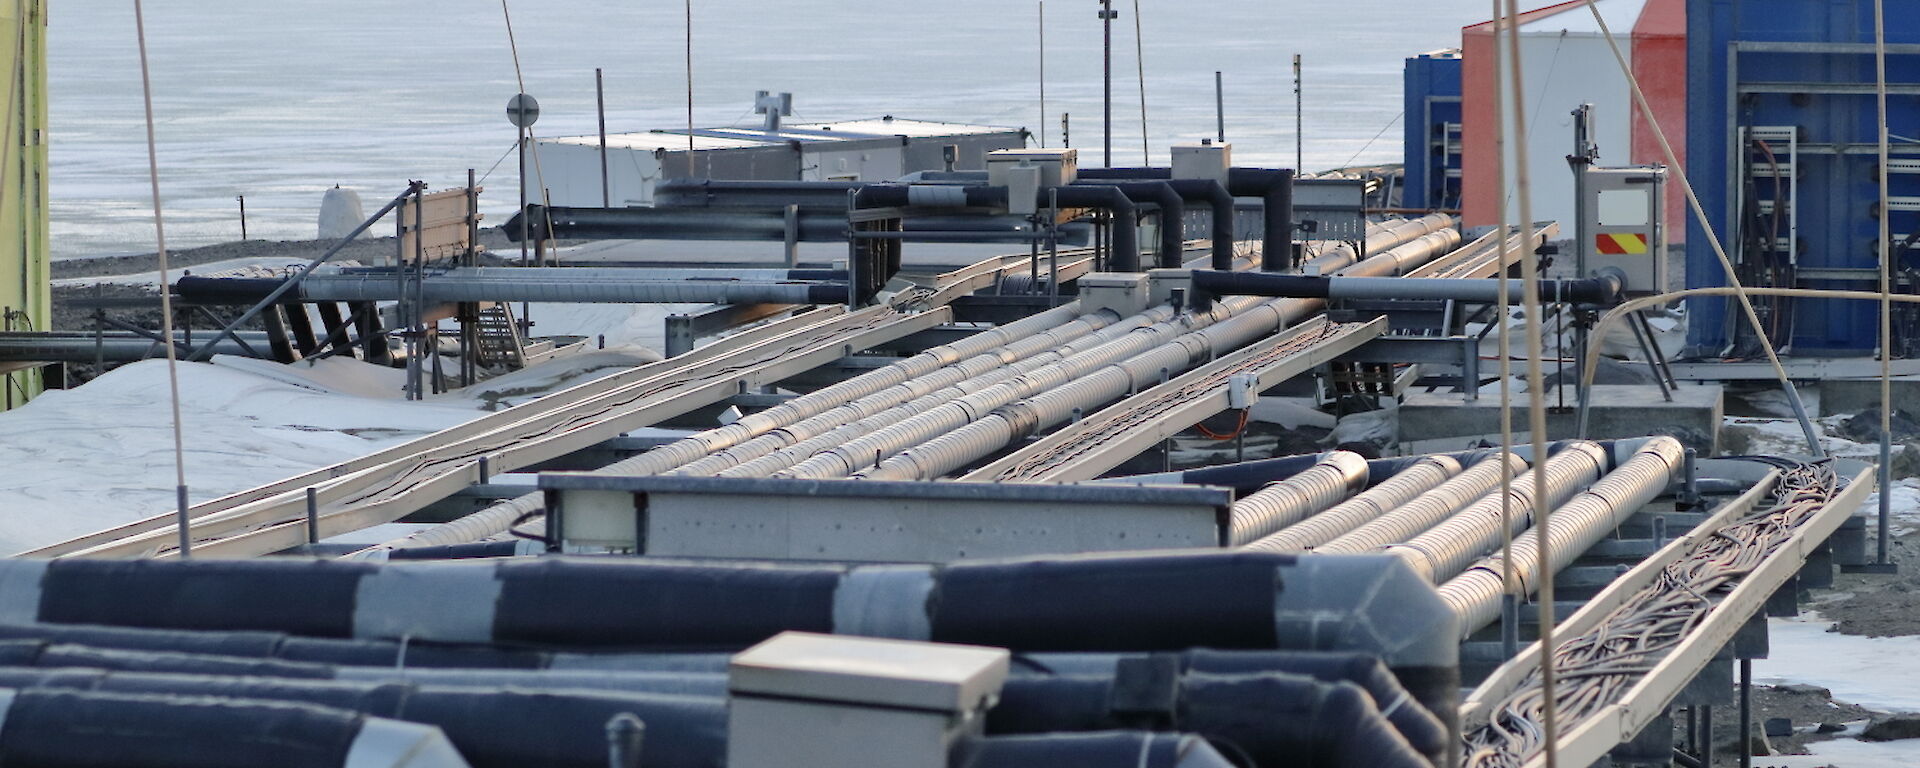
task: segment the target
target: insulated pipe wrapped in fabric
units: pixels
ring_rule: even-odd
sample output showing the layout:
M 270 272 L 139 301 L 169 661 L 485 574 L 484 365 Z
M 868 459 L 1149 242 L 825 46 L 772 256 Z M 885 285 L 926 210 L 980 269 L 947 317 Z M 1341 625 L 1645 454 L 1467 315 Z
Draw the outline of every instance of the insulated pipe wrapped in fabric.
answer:
M 1314 548 L 1317 553 L 1356 553 L 1374 551 L 1408 540 L 1448 518 L 1496 490 L 1503 473 L 1510 477 L 1526 472 L 1529 464 L 1518 454 L 1508 454 L 1504 469 L 1499 454 L 1495 453 L 1475 463 L 1451 479 L 1363 525 Z
M 1460 472 L 1461 464 L 1448 456 L 1427 456 L 1353 497 L 1303 520 L 1299 519 L 1265 536 L 1244 544 L 1248 549 L 1279 552 L 1310 550 L 1377 518 L 1435 488 Z M 1236 502 L 1233 509 L 1237 515 L 1241 505 L 1267 492 L 1263 490 L 1253 496 Z
M 10 765 L 95 767 L 192 765 L 210 768 L 272 766 L 295 768 L 452 768 L 468 765 L 437 728 L 312 705 L 270 701 L 136 695 L 50 690 L 11 690 L 1 692 L 0 761 Z
M 956 768 L 1060 768 L 1065 765 L 1080 768 L 1233 768 L 1235 764 L 1223 757 L 1201 737 L 1185 734 L 1167 734 L 1137 731 L 1116 731 L 1099 733 L 1068 733 L 985 737 L 969 740 L 953 763 Z
M 1453 615 L 1403 562 L 1389 556 L 1306 557 L 1238 551 L 1203 550 L 1145 554 L 1055 557 L 957 563 L 941 567 L 707 563 L 568 557 L 427 563 L 170 560 L 0 560 L 12 610 L 38 622 L 152 627 L 261 629 L 323 636 L 570 647 L 743 648 L 785 630 L 882 636 L 999 646 L 1022 651 L 1155 651 L 1193 648 L 1347 650 L 1375 653 L 1392 667 L 1450 665 L 1457 661 Z M 290 593 L 306 597 L 278 611 Z
M 1291 477 L 1271 483 L 1254 493 L 1236 500 L 1230 508 L 1227 537 L 1227 546 L 1244 546 L 1331 507 L 1366 487 L 1368 482 L 1368 464 L 1364 457 L 1348 451 L 1329 452 L 1318 464 Z
M 1501 496 L 1497 492 L 1485 497 L 1412 539 L 1387 547 L 1385 551 L 1401 558 L 1430 582 L 1438 583 L 1457 574 L 1498 545 L 1506 531 L 1517 534 L 1531 524 L 1536 503 L 1531 473 L 1544 469 L 1547 498 L 1538 500 L 1538 505 L 1551 508 L 1560 505 L 1608 471 L 1610 464 L 1606 449 L 1587 441 L 1572 441 L 1550 456 L 1541 468 L 1532 470 L 1511 482 L 1509 516 L 1504 519 Z
M 1090 207 L 1107 209 L 1112 215 L 1109 270 L 1119 272 L 1135 272 L 1141 270 L 1141 256 L 1138 241 L 1138 211 L 1126 195 L 1112 187 L 1083 187 L 1067 185 L 1043 188 L 1038 192 L 1037 205 L 1046 206 L 1056 202 L 1063 207 Z
M 1626 519 L 1666 490 L 1682 469 L 1685 448 L 1671 436 L 1650 437 L 1629 459 L 1570 500 L 1555 507 L 1550 515 L 1549 548 L 1550 566 L 1555 572 L 1568 566 L 1590 547 L 1619 527 Z M 1497 552 L 1440 586 L 1439 594 L 1462 619 L 1463 636 L 1489 624 L 1498 617 L 1505 588 L 1504 572 L 1511 569 L 1523 595 L 1534 593 L 1540 575 L 1538 567 L 1539 529 L 1536 525 L 1513 539 L 1511 560 L 1504 561 Z
M 430 642 L 402 644 L 387 640 L 356 640 L 302 637 L 276 632 L 250 631 L 198 631 L 81 625 L 39 624 L 28 626 L 0 625 L 0 639 L 34 641 L 41 645 L 69 644 L 101 649 L 199 654 L 228 657 L 276 659 L 293 662 L 392 667 L 404 662 L 407 668 L 435 668 L 452 667 L 474 669 L 540 668 L 547 665 L 549 654 L 539 651 L 481 646 L 450 646 Z M 39 658 L 37 650 L 22 663 Z
M 719 768 L 725 764 L 726 722 L 723 680 L 715 695 L 687 696 L 640 692 L 619 693 L 578 690 L 534 690 L 423 686 L 407 682 L 323 681 L 201 675 L 129 673 L 82 669 L 32 670 L 0 669 L 0 685 L 8 688 L 71 689 L 111 694 L 283 702 L 344 710 L 358 714 L 437 727 L 474 766 L 508 768 L 537 765 L 597 768 L 607 765 L 604 741 L 606 722 L 623 712 L 639 716 L 649 725 L 647 765 L 681 768 Z
M 1351 682 L 1325 682 L 1301 675 L 1263 672 L 1230 674 L 1187 673 L 1170 680 L 1131 680 L 1124 692 L 1112 677 L 1015 677 L 1003 687 L 1000 704 L 988 712 L 987 732 L 993 735 L 1058 731 L 1094 731 L 1122 727 L 1146 721 L 1168 723 L 1217 743 L 1231 743 L 1255 766 L 1320 765 L 1357 765 L 1399 768 L 1431 768 L 1432 764 L 1383 717 L 1371 696 Z M 1150 697 L 1164 709 L 1139 708 Z

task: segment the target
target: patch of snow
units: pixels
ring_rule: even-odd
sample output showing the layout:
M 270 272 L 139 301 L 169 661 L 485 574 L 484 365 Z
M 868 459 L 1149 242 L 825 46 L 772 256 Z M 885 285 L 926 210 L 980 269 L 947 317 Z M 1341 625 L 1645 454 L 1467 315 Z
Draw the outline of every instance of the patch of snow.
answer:
M 244 257 L 200 264 L 192 267 L 169 269 L 169 278 L 177 278 L 186 274 L 203 277 L 274 278 L 286 277 L 307 264 L 308 260 L 283 257 Z M 51 280 L 54 287 L 89 286 L 97 283 L 138 286 L 157 287 L 159 282 L 158 270 L 124 275 L 66 278 Z M 352 267 L 363 266 L 361 262 L 352 259 L 328 263 L 337 267 Z
M 1334 429 L 1336 418 L 1316 408 L 1311 398 L 1281 397 L 1262 397 L 1251 406 L 1249 418 L 1253 421 L 1271 423 L 1290 430 L 1306 426 L 1328 430 Z
M 1829 766 L 1836 768 L 1909 768 L 1920 763 L 1920 738 L 1885 742 L 1867 742 L 1854 739 L 1836 739 L 1807 744 L 1810 756 L 1778 757 L 1758 757 L 1754 759 L 1754 768 L 1811 768 Z
M 285 366 L 259 361 L 216 357 L 212 363 L 182 363 L 179 368 L 186 477 L 191 500 L 197 503 L 361 455 L 466 422 L 480 416 L 490 400 L 470 390 L 410 403 L 397 395 L 400 371 L 342 358 Z M 152 360 L 125 365 L 76 389 L 49 391 L 25 405 L 0 415 L 0 511 L 0 552 L 19 552 L 173 510 L 176 485 L 166 362 Z M 590 376 L 649 359 L 628 349 L 566 357 L 505 377 L 519 403 Z
M 1834 623 L 1809 610 L 1793 618 L 1769 618 L 1769 657 L 1755 661 L 1755 681 L 1772 685 L 1795 683 L 1815 685 L 1829 689 L 1835 699 L 1882 711 L 1895 712 L 1920 712 L 1920 689 L 1913 682 L 1920 679 L 1920 636 L 1874 638 L 1828 632 Z M 1920 755 L 1920 741 L 1910 745 L 1909 760 L 1901 765 L 1913 765 L 1912 756 Z
M 1793 419 L 1794 413 L 1785 392 L 1777 387 L 1750 392 L 1730 395 L 1740 398 L 1749 406 L 1760 412 L 1776 418 Z M 1820 413 L 1820 389 L 1815 387 L 1795 387 L 1804 407 L 1811 414 Z
M 1920 528 L 1920 478 L 1902 478 L 1891 481 L 1891 502 L 1889 510 L 1891 520 L 1890 535 L 1900 537 Z M 1877 520 L 1879 506 L 1879 495 L 1876 482 L 1876 490 L 1865 498 L 1859 509 L 1872 520 Z

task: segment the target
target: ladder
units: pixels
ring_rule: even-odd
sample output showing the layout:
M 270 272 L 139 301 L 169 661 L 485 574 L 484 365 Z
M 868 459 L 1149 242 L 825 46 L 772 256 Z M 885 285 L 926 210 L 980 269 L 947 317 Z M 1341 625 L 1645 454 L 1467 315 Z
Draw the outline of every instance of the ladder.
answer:
M 481 305 L 476 317 L 475 328 L 475 357 L 478 364 L 484 367 L 504 367 L 508 369 L 521 368 L 526 362 L 525 348 L 509 303 L 503 302 L 494 302 Z

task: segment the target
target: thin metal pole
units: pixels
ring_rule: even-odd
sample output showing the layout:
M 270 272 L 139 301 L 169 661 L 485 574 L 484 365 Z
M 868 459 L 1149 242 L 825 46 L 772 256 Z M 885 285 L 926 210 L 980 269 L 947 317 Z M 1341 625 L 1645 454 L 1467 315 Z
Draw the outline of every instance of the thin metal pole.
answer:
M 162 335 L 169 342 L 162 345 L 166 351 L 176 482 L 176 519 L 178 531 L 179 556 L 184 560 L 190 556 L 191 545 L 188 513 L 189 503 L 184 461 L 184 445 L 177 371 L 177 353 L 173 344 L 173 310 L 168 273 L 169 268 L 157 166 L 157 155 L 150 78 L 144 29 L 143 9 L 140 0 L 135 0 L 134 5 L 137 37 L 142 80 L 145 129 L 156 241 L 156 258 L 160 284 Z
M 1063 112 L 1061 116 L 1060 123 L 1063 147 L 1066 148 L 1071 148 L 1070 133 L 1070 113 Z
M 239 207 L 241 238 L 243 242 L 248 240 L 245 202 L 244 195 L 236 195 Z
M 1292 65 L 1294 77 L 1294 88 L 1296 120 L 1296 160 L 1295 165 L 1296 175 L 1304 171 L 1303 152 L 1303 124 L 1302 107 L 1303 103 L 1302 92 L 1302 60 L 1300 54 L 1295 53 L 1292 58 Z
M 1039 125 L 1042 129 L 1038 135 L 1041 147 L 1045 147 L 1044 128 L 1048 114 L 1046 103 L 1046 47 L 1045 24 L 1045 5 L 1044 0 L 1038 0 L 1037 27 L 1039 48 L 1038 61 L 1039 110 L 1041 119 Z
M 599 147 L 603 201 L 603 207 L 610 207 L 610 190 L 608 152 L 603 76 L 602 68 L 595 68 L 595 76 Z
M 1141 138 L 1143 151 L 1142 166 L 1151 166 L 1147 121 L 1147 106 L 1144 76 L 1144 51 L 1139 0 L 1134 0 L 1133 4 L 1136 47 L 1136 64 L 1139 95 L 1139 103 L 1141 126 Z
M 1751 728 L 1752 724 L 1751 702 L 1752 686 L 1752 664 L 1750 659 L 1742 657 L 1739 661 L 1739 708 L 1740 712 L 1739 735 L 1739 768 L 1752 768 Z
M 525 177 L 527 142 L 527 130 L 524 126 L 517 128 L 519 135 L 518 139 L 519 185 L 518 207 L 522 223 L 519 241 L 520 249 L 520 262 L 523 267 L 529 265 L 529 250 L 530 216 L 527 211 L 527 181 Z
M 1223 75 L 1221 71 L 1215 71 L 1216 109 L 1216 142 L 1225 144 L 1224 118 Z
M 1049 299 L 1049 307 L 1057 306 L 1059 302 L 1059 287 L 1057 238 L 1058 214 L 1057 187 L 1049 190 L 1049 206 L 1047 242 L 1049 271 L 1048 275 Z
M 1874 0 L 1876 84 L 1878 115 L 1878 179 L 1880 206 L 1878 221 L 1880 310 L 1879 331 L 1881 374 L 1880 379 L 1880 419 L 1878 524 L 1875 565 L 1890 568 L 1891 464 L 1891 361 L 1893 341 L 1891 325 L 1890 258 L 1889 134 L 1887 100 L 1884 0 Z
M 1099 15 L 1103 23 L 1103 164 L 1107 167 L 1113 167 L 1112 148 L 1112 74 L 1111 61 L 1112 45 L 1111 22 L 1117 13 L 1111 9 L 1111 0 L 1101 0 L 1102 8 Z

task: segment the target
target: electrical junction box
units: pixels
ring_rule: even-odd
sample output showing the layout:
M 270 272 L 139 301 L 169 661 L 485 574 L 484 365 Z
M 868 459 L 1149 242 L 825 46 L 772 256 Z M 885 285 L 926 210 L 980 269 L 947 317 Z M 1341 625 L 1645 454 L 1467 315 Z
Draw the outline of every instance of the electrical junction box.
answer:
M 1040 183 L 1042 187 L 1060 186 L 1074 183 L 1077 179 L 1077 150 L 1070 148 L 1007 149 L 991 151 L 985 155 L 989 184 L 993 186 L 1008 186 L 1007 170 L 1024 164 L 1035 166 L 1041 169 Z
M 1224 186 L 1227 182 L 1231 161 L 1231 144 L 1225 143 L 1216 144 L 1204 139 L 1200 144 L 1185 144 L 1171 146 L 1171 173 L 1173 179 L 1201 179 L 1217 181 Z
M 1664 292 L 1666 279 L 1666 241 L 1662 219 L 1666 173 L 1663 165 L 1609 168 L 1589 168 L 1584 172 L 1584 198 L 1579 201 L 1580 231 L 1586 233 L 1584 242 L 1579 243 L 1587 274 L 1608 267 L 1617 268 L 1627 275 L 1625 292 L 1630 295 L 1646 295 Z
M 1005 649 L 787 631 L 732 657 L 729 668 L 728 767 L 738 768 L 947 768 L 955 744 L 982 731 L 985 713 L 997 700 L 1008 673 L 1010 653 Z
M 1149 285 L 1148 306 L 1157 306 L 1175 301 L 1175 292 L 1180 293 L 1179 302 L 1183 304 L 1192 296 L 1192 270 L 1173 268 L 1158 268 L 1146 272 Z
M 1143 311 L 1149 306 L 1148 276 L 1144 273 L 1102 273 L 1085 274 L 1078 282 L 1082 312 L 1094 312 L 1105 308 L 1113 311 L 1118 317 L 1125 318 Z
M 1004 185 L 1008 191 L 1008 213 L 1018 215 L 1031 215 L 1037 212 L 1039 206 L 1038 199 L 1044 173 L 1041 167 L 1026 162 L 1022 162 L 1009 167 L 1003 167 L 1000 175 L 1002 180 L 999 184 Z

